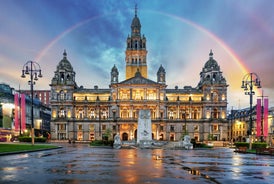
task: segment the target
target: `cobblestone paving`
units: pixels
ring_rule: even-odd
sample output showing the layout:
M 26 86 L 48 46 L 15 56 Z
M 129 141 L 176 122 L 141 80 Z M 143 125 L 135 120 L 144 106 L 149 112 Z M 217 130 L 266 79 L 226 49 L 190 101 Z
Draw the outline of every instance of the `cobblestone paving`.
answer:
M 233 149 L 227 148 L 218 148 L 202 150 L 174 150 L 152 149 L 122 149 L 118 150 L 109 148 L 94 148 L 87 145 L 65 144 L 62 149 L 37 152 L 3 156 L 0 157 L 0 183 L 99 183 L 156 183 L 230 183 L 228 184 L 237 183 L 257 183 L 274 183 L 274 157 L 266 155 L 244 154 L 235 153 Z

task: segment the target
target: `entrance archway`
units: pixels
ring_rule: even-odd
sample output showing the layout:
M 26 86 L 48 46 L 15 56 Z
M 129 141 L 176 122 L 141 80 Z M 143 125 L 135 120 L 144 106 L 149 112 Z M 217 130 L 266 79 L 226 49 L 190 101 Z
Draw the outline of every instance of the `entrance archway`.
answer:
M 128 139 L 128 134 L 127 133 L 123 133 L 122 135 L 122 139 L 123 141 L 127 141 Z

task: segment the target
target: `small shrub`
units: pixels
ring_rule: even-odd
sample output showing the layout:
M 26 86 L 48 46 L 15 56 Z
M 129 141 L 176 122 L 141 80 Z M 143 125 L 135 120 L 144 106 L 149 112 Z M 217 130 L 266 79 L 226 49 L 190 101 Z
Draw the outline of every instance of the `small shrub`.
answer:
M 252 149 L 262 148 L 266 148 L 267 147 L 267 143 L 263 142 L 256 142 L 252 143 Z M 247 142 L 236 142 L 233 144 L 237 147 L 235 148 L 244 147 L 250 148 L 249 147 L 249 143 Z
M 236 148 L 243 147 L 249 148 L 249 143 L 247 142 L 235 142 L 234 144 Z
M 252 145 L 252 149 L 262 148 L 266 148 L 267 147 L 267 143 L 263 142 L 254 142 Z
M 95 140 L 91 142 L 90 145 L 91 146 L 112 146 L 113 145 L 113 141 L 99 140 Z
M 26 136 L 22 136 L 17 139 L 21 142 L 32 142 L 32 137 Z M 43 143 L 46 142 L 47 139 L 44 137 L 35 137 L 34 140 L 34 142 L 39 142 Z

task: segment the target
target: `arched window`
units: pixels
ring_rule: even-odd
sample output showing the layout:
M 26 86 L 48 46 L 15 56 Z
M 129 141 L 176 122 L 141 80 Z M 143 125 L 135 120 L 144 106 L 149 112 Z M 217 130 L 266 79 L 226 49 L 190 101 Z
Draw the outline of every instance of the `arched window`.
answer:
M 103 109 L 102 112 L 102 119 L 107 119 L 108 118 L 108 114 L 106 109 Z
M 65 100 L 65 94 L 63 90 L 61 91 L 60 92 L 60 100 Z
M 216 102 L 218 101 L 218 93 L 217 92 L 213 92 L 213 101 Z
M 216 74 L 214 72 L 213 76 L 212 81 L 216 81 Z
M 84 112 L 82 108 L 79 108 L 76 115 L 76 118 L 81 119 L 83 119 L 84 115 Z
M 64 80 L 64 73 L 61 73 L 61 79 L 60 77 L 62 83 Z
M 122 135 L 122 139 L 123 141 L 127 141 L 128 139 L 128 134 L 127 133 L 123 133 Z
M 126 109 L 124 109 L 121 113 L 121 117 L 124 118 L 128 118 L 128 113 Z
M 218 110 L 215 108 L 214 107 L 213 114 L 213 118 L 217 119 L 218 117 Z
M 194 119 L 198 119 L 198 112 L 196 108 L 194 111 Z
M 174 113 L 175 112 L 171 111 L 169 113 L 169 119 L 173 119 L 174 117 Z
M 59 117 L 65 117 L 65 112 L 64 108 L 60 108 L 59 115 Z
M 90 112 L 90 117 L 91 119 L 95 119 L 95 113 L 94 109 L 91 109 Z

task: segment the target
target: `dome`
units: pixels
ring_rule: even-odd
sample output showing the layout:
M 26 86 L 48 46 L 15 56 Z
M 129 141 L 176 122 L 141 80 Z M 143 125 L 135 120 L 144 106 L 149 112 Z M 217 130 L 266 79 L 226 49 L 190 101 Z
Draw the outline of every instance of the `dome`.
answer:
M 117 67 L 114 65 L 112 68 L 111 73 L 117 73 L 118 74 L 119 73 Z
M 140 28 L 141 26 L 141 24 L 139 18 L 137 16 L 136 14 L 132 21 L 131 27 L 134 28 Z
M 67 55 L 66 51 L 64 51 L 63 56 L 63 58 L 59 63 L 57 67 L 57 71 L 58 70 L 73 71 L 73 68 L 71 64 L 67 59 Z
M 212 49 L 209 54 L 209 56 L 210 56 L 208 61 L 205 63 L 204 68 L 204 69 L 211 70 L 209 69 L 214 70 L 220 70 L 220 68 L 216 60 L 213 59 L 213 56 Z
M 135 77 L 141 77 L 142 76 L 140 70 L 139 72 L 139 68 L 138 68 L 135 74 Z
M 137 15 L 137 7 L 135 7 L 135 15 L 132 21 L 131 27 L 132 31 L 132 34 L 140 34 L 141 30 L 141 24 L 139 19 Z
M 161 65 L 158 70 L 157 74 L 161 73 L 165 73 L 165 70 L 162 65 Z

